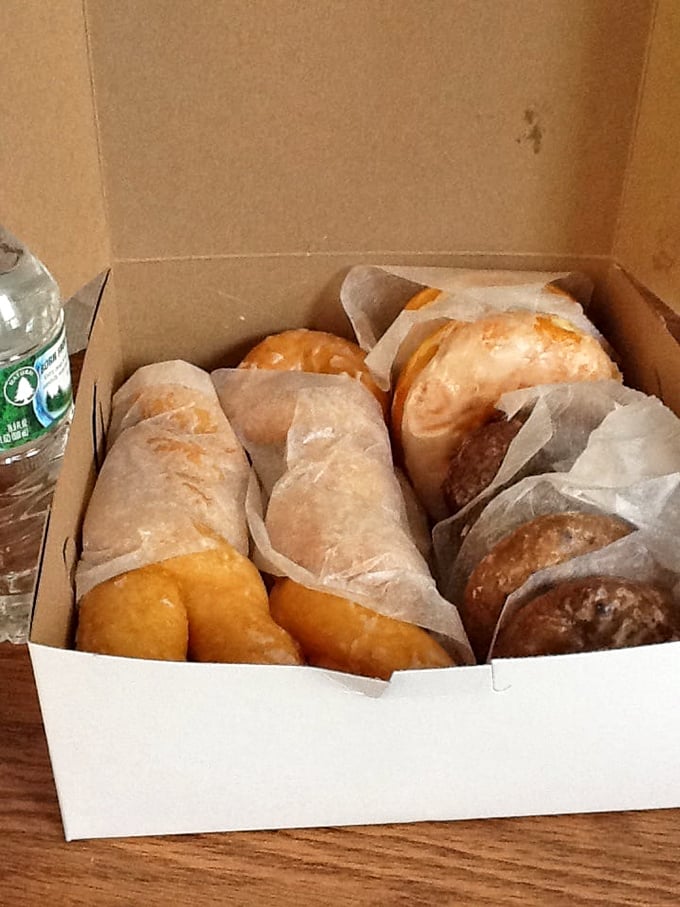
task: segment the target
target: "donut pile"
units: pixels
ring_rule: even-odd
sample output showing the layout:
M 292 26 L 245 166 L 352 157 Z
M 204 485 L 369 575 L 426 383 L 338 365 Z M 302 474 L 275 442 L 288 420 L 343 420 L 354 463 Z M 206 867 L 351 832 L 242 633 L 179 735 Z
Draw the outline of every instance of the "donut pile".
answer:
M 132 657 L 306 665 L 388 679 L 394 671 L 457 666 L 490 658 L 564 654 L 680 640 L 679 587 L 652 570 L 643 577 L 598 558 L 618 545 L 643 544 L 633 516 L 566 495 L 561 503 L 509 499 L 510 519 L 498 519 L 505 492 L 560 471 L 538 443 L 525 470 L 499 472 L 536 428 L 539 397 L 552 417 L 562 417 L 562 437 L 590 439 L 600 416 L 592 401 L 601 393 L 607 411 L 653 399 L 623 387 L 622 376 L 603 339 L 566 291 L 547 283 L 524 306 L 521 300 L 476 309 L 473 317 L 423 313 L 441 303 L 441 291 L 423 286 L 396 314 L 422 320 L 413 336 L 403 336 L 391 367 L 391 383 L 371 364 L 380 339 L 368 355 L 357 343 L 325 332 L 301 329 L 270 335 L 254 345 L 237 367 L 208 374 L 188 363 L 160 363 L 140 369 L 115 395 L 107 456 L 88 508 L 78 571 L 79 617 L 76 646 L 87 651 Z M 656 401 L 678 442 L 663 466 L 663 476 L 680 474 L 680 429 L 672 413 Z M 529 390 L 531 403 L 506 412 L 506 395 Z M 451 576 L 443 576 L 440 537 L 450 541 Z M 559 397 L 567 390 L 579 403 L 568 419 Z M 253 513 L 252 487 L 262 492 L 262 514 Z M 438 571 L 432 570 L 434 533 Z

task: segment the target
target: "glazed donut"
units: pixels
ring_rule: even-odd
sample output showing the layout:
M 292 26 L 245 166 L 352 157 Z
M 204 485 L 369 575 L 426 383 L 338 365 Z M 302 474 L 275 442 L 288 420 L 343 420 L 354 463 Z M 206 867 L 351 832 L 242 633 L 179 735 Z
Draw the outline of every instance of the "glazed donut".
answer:
M 519 310 L 493 314 L 474 322 L 448 322 L 426 339 L 409 359 L 398 380 L 392 406 L 392 426 L 395 443 L 400 446 L 406 471 L 431 517 L 439 519 L 446 515 L 442 487 L 453 451 L 469 433 L 492 418 L 497 400 L 506 392 L 536 385 L 572 381 L 621 378 L 619 371 L 596 339 L 558 316 Z
M 170 575 L 156 564 L 118 576 L 96 586 L 83 597 L 79 605 L 76 644 L 78 650 L 95 653 L 145 659 L 183 661 L 187 659 L 188 637 L 188 621 L 186 609 L 178 586 Z
M 412 624 L 385 616 L 345 598 L 306 588 L 287 578 L 277 580 L 270 594 L 270 608 L 273 619 L 299 642 L 308 665 L 388 680 L 393 671 L 452 666 L 455 662 L 426 631 Z
M 251 561 L 224 543 L 218 548 L 176 557 L 119 575 L 96 586 L 84 595 L 80 603 L 76 643 L 77 649 L 94 653 L 165 660 L 265 664 L 303 664 L 298 645 L 270 616 L 266 589 L 259 573 Z
M 392 437 L 399 451 L 402 446 L 402 428 L 407 399 L 416 381 L 433 359 L 446 339 L 461 327 L 461 323 L 452 320 L 439 328 L 431 335 L 423 341 L 405 363 L 399 375 L 393 394 L 391 412 L 391 421 Z
M 365 364 L 366 355 L 358 345 L 348 340 L 329 333 L 298 328 L 269 336 L 249 351 L 238 367 L 286 371 L 300 371 L 321 374 L 347 375 L 358 380 L 376 397 L 386 415 L 388 410 L 388 398 L 386 393 L 378 387 Z
M 247 457 L 223 412 L 209 375 L 191 364 L 174 361 L 140 368 L 114 396 L 108 450 L 89 502 L 82 529 L 83 547 L 75 578 L 79 602 L 76 648 L 102 654 L 156 659 L 301 664 L 298 645 L 270 618 L 266 588 L 256 566 L 246 557 L 249 547 L 245 500 L 250 471 Z
M 438 299 L 442 292 L 441 290 L 434 288 L 426 287 L 410 299 L 404 307 L 405 310 L 418 310 L 427 306 Z
M 417 310 L 425 308 L 438 299 L 445 292 L 437 288 L 429 287 L 425 287 L 413 296 L 404 307 L 404 310 Z M 577 302 L 571 294 L 560 286 L 552 282 L 545 285 L 542 291 L 564 297 L 575 303 Z M 480 284 L 480 286 L 487 286 L 487 284 Z
M 561 583 L 525 604 L 503 624 L 494 646 L 493 657 L 517 657 L 575 653 L 646 645 L 672 641 L 680 639 L 680 621 L 677 607 L 667 593 L 651 585 L 609 576 L 596 576 Z
M 632 528 L 619 518 L 607 515 L 577 512 L 565 512 L 540 516 L 519 526 L 499 541 L 480 562 L 469 577 L 459 611 L 472 647 L 479 661 L 485 661 L 494 631 L 507 597 L 521 586 L 536 572 L 606 546 L 629 533 Z
M 297 643 L 274 620 L 269 611 L 267 591 L 259 571 L 249 559 L 226 544 L 218 548 L 170 559 L 160 565 L 176 582 L 186 608 L 189 626 L 188 656 L 192 661 L 206 662 L 295 665 L 303 663 Z

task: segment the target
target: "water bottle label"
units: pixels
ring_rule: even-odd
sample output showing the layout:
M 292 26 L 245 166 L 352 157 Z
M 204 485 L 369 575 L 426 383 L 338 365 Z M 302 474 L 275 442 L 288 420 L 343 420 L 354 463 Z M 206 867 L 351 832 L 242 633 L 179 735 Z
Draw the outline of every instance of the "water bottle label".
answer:
M 72 401 L 70 368 L 65 331 L 63 327 L 57 337 L 37 353 L 0 370 L 0 386 L 2 393 L 0 400 L 0 450 L 8 450 L 36 440 L 45 434 L 69 412 Z

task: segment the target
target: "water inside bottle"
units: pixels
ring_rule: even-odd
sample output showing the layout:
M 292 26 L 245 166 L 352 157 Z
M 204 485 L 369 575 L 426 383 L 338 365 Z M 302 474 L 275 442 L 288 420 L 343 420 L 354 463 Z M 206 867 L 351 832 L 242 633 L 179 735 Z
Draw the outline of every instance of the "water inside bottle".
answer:
M 27 638 L 30 610 L 43 531 L 67 437 L 72 405 L 69 366 L 63 326 L 63 315 L 57 285 L 43 265 L 13 236 L 0 227 L 0 641 L 22 642 Z

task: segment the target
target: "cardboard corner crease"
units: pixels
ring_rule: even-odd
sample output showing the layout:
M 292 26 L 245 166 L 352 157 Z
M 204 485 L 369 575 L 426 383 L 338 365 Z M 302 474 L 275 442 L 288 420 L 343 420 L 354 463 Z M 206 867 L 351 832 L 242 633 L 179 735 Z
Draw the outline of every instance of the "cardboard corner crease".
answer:
M 500 661 L 485 666 L 399 674 L 388 684 L 344 677 L 318 669 L 145 662 L 71 651 L 74 620 L 72 578 L 82 517 L 94 480 L 113 390 L 138 366 L 162 358 L 185 358 L 208 368 L 234 360 L 252 340 L 281 328 L 302 325 L 347 332 L 336 298 L 343 274 L 354 264 L 581 269 L 596 280 L 595 319 L 622 356 L 627 382 L 658 395 L 680 413 L 680 352 L 668 324 L 680 304 L 677 142 L 680 68 L 680 8 L 671 0 L 627 0 L 624 16 L 618 4 L 483 4 L 435 4 L 426 18 L 417 0 L 368 6 L 358 0 L 335 6 L 218 0 L 212 4 L 84 0 L 11 0 L 2 8 L 13 80 L 22 87 L 8 158 L 0 159 L 2 185 L 12 185 L 3 217 L 26 236 L 69 293 L 107 266 L 111 269 L 88 349 L 68 451 L 54 501 L 29 644 L 67 838 L 409 821 L 680 806 L 676 759 L 680 738 L 680 644 L 576 656 Z M 30 66 L 36 44 L 61 67 L 58 81 Z

